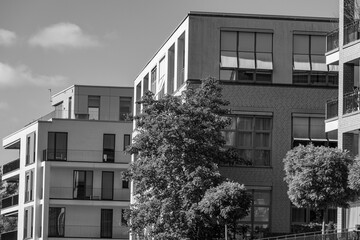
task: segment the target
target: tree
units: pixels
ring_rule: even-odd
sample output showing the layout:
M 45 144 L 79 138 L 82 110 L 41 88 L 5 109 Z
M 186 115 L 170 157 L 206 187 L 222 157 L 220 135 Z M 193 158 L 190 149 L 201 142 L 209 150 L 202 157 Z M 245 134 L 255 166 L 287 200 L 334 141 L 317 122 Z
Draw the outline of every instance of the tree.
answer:
M 136 129 L 133 143 L 127 151 L 136 155 L 136 160 L 132 163 L 127 175 L 134 183 L 134 194 L 135 202 L 131 207 L 129 215 L 129 224 L 133 232 L 145 238 L 164 239 L 210 239 L 223 233 L 223 228 L 226 221 L 213 221 L 222 217 L 216 215 L 220 212 L 205 211 L 204 204 L 200 204 L 206 194 L 207 198 L 226 189 L 233 189 L 228 194 L 233 194 L 234 199 L 243 197 L 243 202 L 238 203 L 230 202 L 216 207 L 222 212 L 231 209 L 224 219 L 228 220 L 229 216 L 240 217 L 250 208 L 246 198 L 247 194 L 242 187 L 235 185 L 220 185 L 227 181 L 222 177 L 219 171 L 219 164 L 241 161 L 235 150 L 223 148 L 225 143 L 220 131 L 230 124 L 230 119 L 224 115 L 228 112 L 224 107 L 228 103 L 221 99 L 221 89 L 217 81 L 208 78 L 196 89 L 189 88 L 182 93 L 181 97 L 177 97 L 168 95 L 161 99 L 155 100 L 152 92 L 146 92 L 141 102 L 143 106 L 143 115 L 135 117 Z
M 297 207 L 309 207 L 319 211 L 320 210 L 324 211 L 323 218 L 323 225 L 322 229 L 324 234 L 325 227 L 325 223 L 327 216 L 327 211 L 329 207 L 347 207 L 349 200 L 351 200 L 354 192 L 350 188 L 348 183 L 349 167 L 353 161 L 348 152 L 336 148 L 320 147 L 316 147 L 312 144 L 305 146 L 301 145 L 288 151 L 284 159 L 285 180 L 288 185 L 288 195 L 292 203 Z

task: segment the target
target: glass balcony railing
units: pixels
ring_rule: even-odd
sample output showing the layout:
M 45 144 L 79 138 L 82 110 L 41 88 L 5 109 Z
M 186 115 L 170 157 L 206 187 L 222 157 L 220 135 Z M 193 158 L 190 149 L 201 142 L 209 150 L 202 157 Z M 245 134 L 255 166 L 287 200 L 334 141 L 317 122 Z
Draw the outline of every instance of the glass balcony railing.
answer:
M 50 187 L 50 199 L 64 199 L 87 200 L 102 200 L 109 201 L 107 200 L 118 201 L 130 201 L 130 190 L 123 188 L 99 188 L 87 187 Z
M 127 226 L 123 222 L 122 226 L 107 226 L 108 222 L 106 222 L 103 227 L 99 226 L 77 225 L 65 225 L 53 224 L 55 225 L 49 224 L 48 236 L 50 240 L 51 237 L 58 238 L 56 237 L 67 238 L 94 238 L 98 239 L 103 238 L 112 239 L 110 238 L 119 239 L 128 239 L 129 235 L 129 230 Z
M 66 161 L 89 162 L 93 162 L 116 163 L 130 163 L 131 156 L 124 153 L 124 151 L 114 151 L 112 152 L 100 150 L 64 150 L 44 149 L 43 154 L 42 161 Z
M 360 39 L 359 19 L 345 26 L 344 27 L 344 45 L 357 40 Z
M 327 45 L 327 52 L 328 52 L 335 49 L 339 47 L 339 29 L 336 29 L 327 34 L 326 39 Z
M 326 119 L 330 119 L 338 116 L 338 99 L 336 98 L 337 99 L 328 100 L 326 103 Z
M 20 168 L 20 159 L 17 159 L 15 160 L 3 165 L 3 174 L 7 174 L 7 173 L 11 172 Z
M 6 232 L 1 234 L 1 240 L 17 240 L 17 230 L 13 231 Z
M 355 90 L 354 92 L 351 92 L 344 95 L 343 101 L 344 103 L 343 114 L 347 114 L 358 111 L 360 110 L 360 94 L 359 90 Z
M 18 194 L 14 195 L 13 195 L 2 199 L 2 206 L 1 208 L 3 209 L 17 205 L 18 205 Z

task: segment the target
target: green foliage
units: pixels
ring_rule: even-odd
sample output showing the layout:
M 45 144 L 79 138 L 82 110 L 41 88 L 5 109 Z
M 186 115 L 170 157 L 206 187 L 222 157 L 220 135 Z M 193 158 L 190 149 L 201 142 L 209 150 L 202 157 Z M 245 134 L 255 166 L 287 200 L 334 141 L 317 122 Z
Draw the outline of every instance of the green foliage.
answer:
M 0 167 L 0 199 L 5 198 L 14 194 L 18 192 L 18 183 L 7 183 L 3 181 L 2 180 L 2 172 Z M 5 232 L 12 231 L 17 229 L 17 216 L 7 217 L 3 216 L 5 215 L 0 215 L 0 234 Z M 1 207 L 1 200 L 0 202 L 0 209 Z
M 360 193 L 360 160 L 358 156 L 354 161 L 352 165 L 350 166 L 349 175 L 349 184 L 350 188 L 354 190 L 359 197 Z
M 220 131 L 230 124 L 230 119 L 224 116 L 228 111 L 224 108 L 227 104 L 221 97 L 221 89 L 217 81 L 209 79 L 202 82 L 201 86 L 195 89 L 188 88 L 180 97 L 169 96 L 156 100 L 151 92 L 147 92 L 140 103 L 143 104 L 143 115 L 134 117 L 137 124 L 134 140 L 128 151 L 137 157 L 127 174 L 134 182 L 135 187 L 134 192 L 135 203 L 131 207 L 129 224 L 133 232 L 144 238 L 165 239 L 211 239 L 222 234 L 224 221 L 219 222 L 218 220 L 241 215 L 247 211 L 248 206 L 243 187 L 230 183 L 221 185 L 225 180 L 220 174 L 217 164 L 225 164 L 231 162 L 239 161 L 236 151 L 223 149 L 225 142 Z M 205 212 L 205 194 L 208 199 L 220 197 L 225 201 L 227 197 L 230 202 L 224 202 L 223 209 L 220 203 L 213 211 Z M 234 202 L 235 198 L 242 198 L 244 201 L 243 205 Z M 222 190 L 230 190 L 222 196 L 217 195 Z M 222 217 L 216 214 L 223 213 Z
M 349 171 L 348 167 L 352 162 L 352 160 L 347 152 L 336 148 L 320 147 L 316 147 L 311 144 L 306 146 L 301 145 L 289 151 L 283 161 L 284 163 L 285 177 L 284 179 L 287 183 L 289 188 L 288 195 L 292 203 L 298 207 L 309 207 L 315 209 L 326 209 L 331 206 L 334 207 L 346 207 L 354 192 L 349 188 L 348 179 Z

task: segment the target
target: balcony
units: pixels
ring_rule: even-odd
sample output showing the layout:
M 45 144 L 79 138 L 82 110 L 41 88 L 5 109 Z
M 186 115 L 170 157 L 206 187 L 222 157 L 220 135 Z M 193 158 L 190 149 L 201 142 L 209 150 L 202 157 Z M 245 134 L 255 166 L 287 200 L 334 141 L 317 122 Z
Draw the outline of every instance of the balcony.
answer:
M 42 161 L 61 161 L 82 162 L 86 162 L 109 163 L 121 163 L 126 164 L 130 163 L 131 158 L 130 155 L 126 155 L 124 151 L 116 151 L 112 152 L 100 150 L 62 150 L 44 149 L 43 154 Z
M 128 227 L 124 226 L 114 226 L 110 227 L 104 226 L 103 228 L 100 226 L 73 225 L 66 225 L 61 227 L 56 225 L 49 225 L 49 233 L 48 235 L 49 239 L 56 238 L 86 238 L 96 239 L 100 238 L 115 239 L 129 239 L 129 232 Z
M 326 119 L 330 119 L 333 118 L 338 117 L 338 99 L 336 98 L 337 99 L 328 100 L 326 103 Z
M 2 199 L 2 209 L 3 209 L 17 205 L 18 205 L 18 194 L 14 195 L 13 195 Z
M 345 94 L 343 99 L 344 103 L 344 105 L 343 114 L 347 114 L 358 111 L 360 110 L 360 94 L 359 90 L 354 90 L 356 91 Z
M 130 189 L 114 188 L 104 188 L 82 187 L 50 187 L 50 199 L 55 199 L 78 200 L 84 200 L 107 201 L 130 201 Z
M 20 168 L 20 159 L 16 159 L 16 160 L 10 162 L 4 165 L 3 166 L 3 174 L 6 174 L 16 170 Z
M 1 240 L 17 240 L 17 230 L 13 231 L 7 232 L 1 234 Z
M 359 20 L 357 20 L 345 26 L 344 27 L 344 45 L 345 45 L 352 42 L 357 40 L 360 39 L 359 22 Z
M 331 51 L 338 48 L 339 46 L 339 29 L 335 29 L 327 34 L 326 38 L 327 48 L 327 52 Z

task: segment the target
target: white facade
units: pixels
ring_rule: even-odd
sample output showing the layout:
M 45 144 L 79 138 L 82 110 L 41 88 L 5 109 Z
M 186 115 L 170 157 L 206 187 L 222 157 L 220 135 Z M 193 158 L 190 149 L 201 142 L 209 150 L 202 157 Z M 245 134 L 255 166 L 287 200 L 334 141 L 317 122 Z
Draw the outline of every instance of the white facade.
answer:
M 123 219 L 123 211 L 129 207 L 130 194 L 129 183 L 122 178 L 122 172 L 129 167 L 130 156 L 125 154 L 124 149 L 130 142 L 132 130 L 132 122 L 123 120 L 121 114 L 131 114 L 132 88 L 99 87 L 85 86 L 73 86 L 55 95 L 52 99 L 57 113 L 52 113 L 51 119 L 35 121 L 22 129 L 3 139 L 3 145 L 5 149 L 12 149 L 19 152 L 19 159 L 4 166 L 3 181 L 18 181 L 19 185 L 17 196 L 3 200 L 3 207 L 0 214 L 17 216 L 18 220 L 17 236 L 11 239 L 94 239 L 100 238 L 111 239 L 128 239 L 128 228 Z M 94 104 L 98 119 L 90 120 L 89 106 L 92 99 L 98 99 L 99 105 Z

